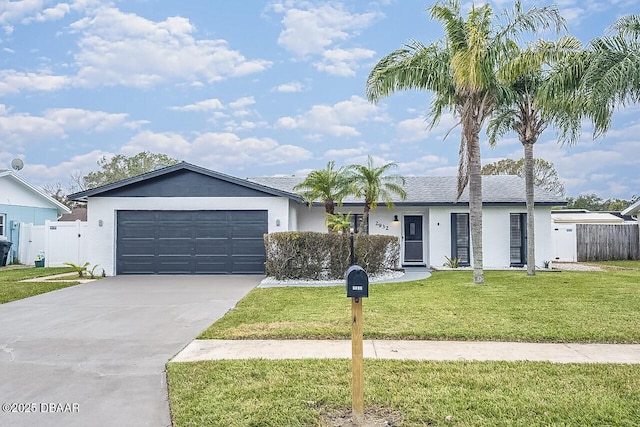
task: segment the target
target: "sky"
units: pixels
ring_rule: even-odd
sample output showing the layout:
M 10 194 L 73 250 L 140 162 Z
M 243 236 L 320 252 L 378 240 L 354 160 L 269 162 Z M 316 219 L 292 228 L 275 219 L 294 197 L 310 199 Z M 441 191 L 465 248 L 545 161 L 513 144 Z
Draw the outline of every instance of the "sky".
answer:
M 372 105 L 365 96 L 366 77 L 380 58 L 414 39 L 428 44 L 443 37 L 441 23 L 430 20 L 428 9 L 432 2 L 421 0 L 321 1 L 291 0 L 262 1 L 200 0 L 176 1 L 140 0 L 114 1 L 88 0 L 0 0 L 0 169 L 10 168 L 11 159 L 20 158 L 26 163 L 20 175 L 36 186 L 59 183 L 67 189 L 74 173 L 84 174 L 96 169 L 101 156 L 134 155 L 144 150 L 164 154 L 216 171 L 239 177 L 290 175 L 301 176 L 334 160 L 338 166 L 364 162 L 370 154 L 378 164 L 397 162 L 396 172 L 405 175 L 456 176 L 460 133 L 449 113 L 431 131 L 427 127 L 430 93 L 415 91 L 399 92 Z M 604 138 L 593 141 L 588 123 L 578 144 L 570 147 L 557 144 L 553 129 L 548 129 L 535 144 L 535 155 L 554 163 L 568 196 L 591 193 L 625 199 L 640 194 L 640 106 L 630 106 L 615 112 L 612 128 Z M 556 3 L 571 33 L 585 43 L 601 35 L 619 16 L 640 11 L 640 0 L 561 0 Z M 484 130 L 481 135 L 482 164 L 505 158 L 520 159 L 523 147 L 513 133 L 506 136 L 494 150 L 487 146 Z M 514 2 L 494 0 L 490 4 L 498 11 Z M 551 4 L 524 0 L 524 8 Z

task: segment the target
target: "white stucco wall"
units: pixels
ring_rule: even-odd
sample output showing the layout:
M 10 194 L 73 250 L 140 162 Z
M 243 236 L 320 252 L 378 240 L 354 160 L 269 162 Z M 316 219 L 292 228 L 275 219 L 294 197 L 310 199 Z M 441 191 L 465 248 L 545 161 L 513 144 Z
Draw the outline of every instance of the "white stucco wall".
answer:
M 489 206 L 484 208 L 483 217 L 483 260 L 484 268 L 504 268 L 510 266 L 510 213 L 526 213 L 526 207 L 505 207 Z M 451 256 L 451 213 L 468 213 L 468 207 L 462 206 L 458 209 L 451 207 L 430 207 L 430 240 L 429 244 L 432 264 L 434 266 L 442 266 L 446 260 L 444 255 Z M 552 260 L 551 230 L 549 225 L 551 216 L 549 207 L 535 207 L 535 216 L 536 264 L 542 266 L 544 260 Z
M 87 217 L 89 238 L 88 260 L 92 264 L 99 264 L 108 275 L 115 275 L 115 267 L 116 215 L 117 210 L 268 210 L 268 232 L 288 231 L 290 219 L 289 199 L 278 197 L 257 197 L 213 198 L 195 197 L 187 198 L 173 197 L 169 198 L 157 197 L 91 197 L 88 203 Z M 278 219 L 280 222 L 280 226 L 275 225 Z M 101 219 L 103 226 L 98 226 Z

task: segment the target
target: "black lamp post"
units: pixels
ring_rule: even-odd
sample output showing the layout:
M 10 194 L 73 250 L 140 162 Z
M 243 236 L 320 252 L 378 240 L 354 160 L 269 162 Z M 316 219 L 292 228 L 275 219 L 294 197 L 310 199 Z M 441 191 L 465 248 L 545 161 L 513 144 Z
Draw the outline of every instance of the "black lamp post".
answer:
M 355 260 L 354 241 L 354 227 L 350 228 L 350 265 L 355 265 Z

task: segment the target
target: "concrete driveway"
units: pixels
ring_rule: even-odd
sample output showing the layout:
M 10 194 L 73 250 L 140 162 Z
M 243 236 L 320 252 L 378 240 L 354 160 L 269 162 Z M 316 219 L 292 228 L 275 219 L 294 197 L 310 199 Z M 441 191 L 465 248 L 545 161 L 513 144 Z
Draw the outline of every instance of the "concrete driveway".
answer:
M 261 280 L 263 276 L 116 276 L 6 304 L 0 305 L 0 403 L 4 405 L 0 417 L 0 426 L 171 426 L 165 372 L 165 363 L 213 322 L 222 316 Z

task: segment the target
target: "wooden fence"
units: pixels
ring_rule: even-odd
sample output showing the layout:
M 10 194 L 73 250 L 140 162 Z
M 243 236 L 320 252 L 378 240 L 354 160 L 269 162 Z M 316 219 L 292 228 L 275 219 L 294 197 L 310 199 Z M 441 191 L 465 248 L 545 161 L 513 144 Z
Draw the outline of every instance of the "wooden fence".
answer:
M 640 236 L 638 224 L 577 224 L 576 230 L 577 252 L 577 261 L 640 260 Z

